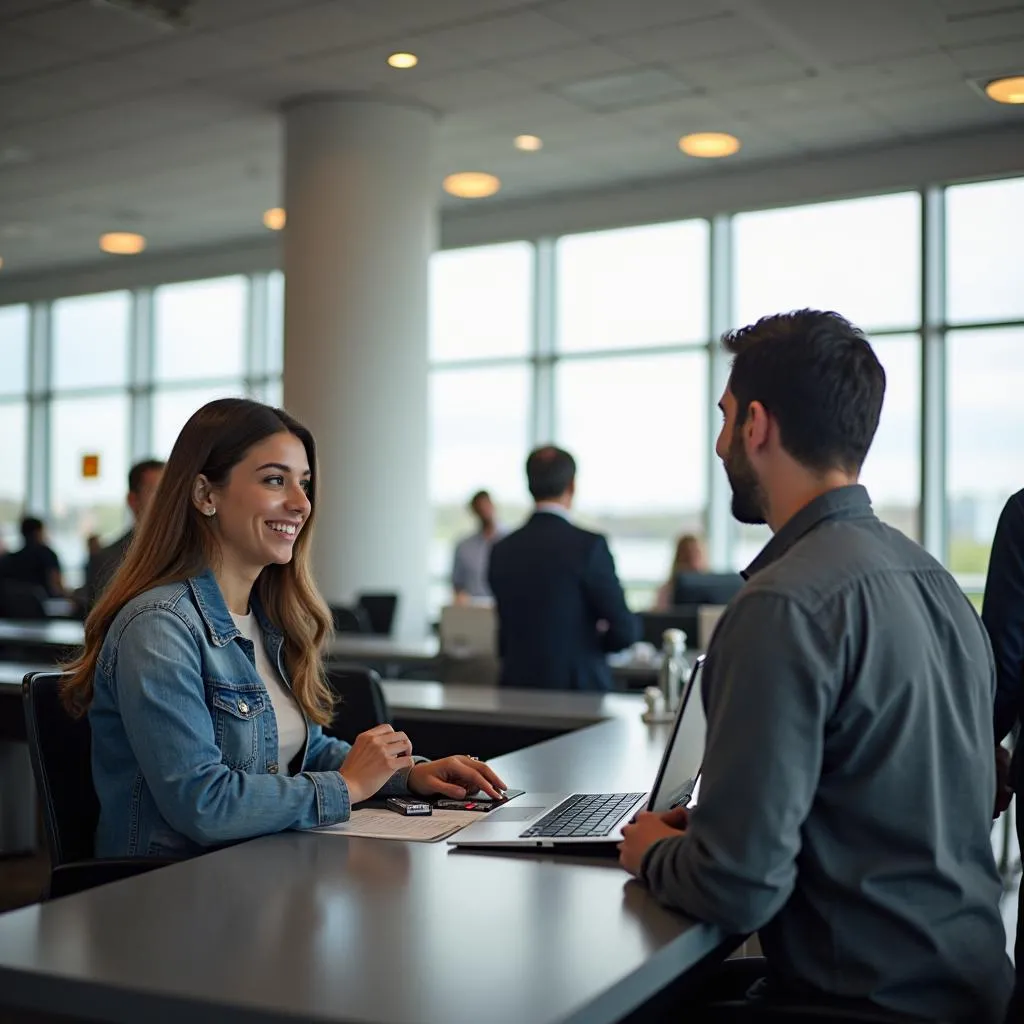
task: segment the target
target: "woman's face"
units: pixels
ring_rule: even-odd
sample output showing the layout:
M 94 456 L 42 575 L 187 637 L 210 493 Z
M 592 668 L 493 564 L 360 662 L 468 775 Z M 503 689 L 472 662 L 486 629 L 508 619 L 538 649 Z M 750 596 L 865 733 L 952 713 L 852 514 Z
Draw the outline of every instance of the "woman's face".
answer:
M 201 511 L 213 506 L 217 512 L 211 518 L 224 561 L 257 574 L 265 565 L 289 563 L 296 540 L 311 512 L 309 497 L 311 475 L 304 445 L 298 437 L 283 430 L 266 438 L 252 447 L 243 459 L 230 470 L 226 485 L 210 487 L 205 500 L 198 503 Z

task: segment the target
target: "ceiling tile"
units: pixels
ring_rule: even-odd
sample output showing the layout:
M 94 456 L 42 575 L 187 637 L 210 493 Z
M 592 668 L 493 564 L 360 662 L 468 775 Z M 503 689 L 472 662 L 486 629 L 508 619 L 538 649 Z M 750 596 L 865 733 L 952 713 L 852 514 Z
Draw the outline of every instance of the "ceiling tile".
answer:
M 965 74 L 973 76 L 995 75 L 1014 72 L 1024 73 L 1024 34 L 1017 37 L 968 46 L 961 48 L 950 48 L 948 52 L 950 57 Z
M 623 34 L 608 42 L 613 48 L 645 62 L 668 62 L 677 63 L 689 59 L 697 60 L 741 54 L 766 48 L 772 44 L 760 27 L 739 16 L 725 15 L 713 19 L 663 26 L 659 28 Z
M 728 92 L 739 88 L 806 80 L 810 72 L 797 60 L 772 46 L 745 54 L 731 61 L 697 59 L 673 62 L 669 65 L 689 84 L 713 93 Z
M 426 56 L 450 51 L 472 57 L 474 62 L 482 63 L 540 53 L 565 47 L 582 41 L 580 34 L 531 10 L 520 10 L 485 19 L 420 34 L 412 45 L 424 48 Z
M 960 12 L 950 11 L 947 16 L 936 19 L 933 29 L 933 36 L 937 42 L 945 46 L 959 46 L 1008 38 L 1024 36 L 1024 4 L 1016 4 L 1012 8 L 1006 3 L 997 3 L 984 0 L 986 10 L 974 12 Z
M 683 5 L 677 0 L 575 0 L 559 0 L 544 10 L 548 16 L 583 30 L 590 36 L 614 35 L 627 31 L 634 31 L 680 22 Z M 718 0 L 688 0 L 685 6 L 685 17 L 690 20 L 721 15 L 723 4 Z
M 20 34 L 4 27 L 0 32 L 0 82 L 4 82 L 52 68 L 66 65 L 74 61 L 75 55 L 72 51 L 49 40 L 42 40 Z
M 168 36 L 169 30 L 156 21 L 110 6 L 79 2 L 62 4 L 19 18 L 16 25 L 17 32 L 47 40 L 68 48 L 81 59 L 94 55 L 110 53 L 152 43 Z
M 404 86 L 402 80 L 396 76 L 387 87 L 389 93 L 427 104 L 443 112 L 479 108 L 531 90 L 529 85 L 500 71 L 483 68 L 474 68 Z
M 229 42 L 253 49 L 279 60 L 306 54 L 315 54 L 337 49 L 355 47 L 378 38 L 381 30 L 379 25 L 351 10 L 348 5 L 332 0 L 298 8 L 287 12 L 224 28 L 221 36 Z
M 511 74 L 536 84 L 547 85 L 580 80 L 628 69 L 636 66 L 636 62 L 631 58 L 600 44 L 587 42 L 506 61 L 502 65 L 503 69 Z
M 365 17 L 376 20 L 383 34 L 419 32 L 454 23 L 482 20 L 503 12 L 534 4 L 537 0 L 431 0 L 430 4 L 419 0 L 386 0 L 386 4 L 378 0 L 348 0 L 348 6 Z

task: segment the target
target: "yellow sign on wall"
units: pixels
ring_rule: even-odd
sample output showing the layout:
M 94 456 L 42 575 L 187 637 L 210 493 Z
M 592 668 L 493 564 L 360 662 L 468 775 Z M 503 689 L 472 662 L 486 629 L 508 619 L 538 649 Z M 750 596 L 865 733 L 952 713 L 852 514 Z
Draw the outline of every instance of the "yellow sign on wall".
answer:
M 100 473 L 100 454 L 86 454 L 82 456 L 82 463 L 81 474 L 83 478 L 98 478 Z

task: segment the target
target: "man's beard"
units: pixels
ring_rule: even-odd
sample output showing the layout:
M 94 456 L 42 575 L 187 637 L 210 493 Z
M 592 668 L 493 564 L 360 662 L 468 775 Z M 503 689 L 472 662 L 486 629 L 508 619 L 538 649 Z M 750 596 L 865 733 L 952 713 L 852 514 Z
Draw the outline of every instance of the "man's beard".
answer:
M 735 520 L 745 524 L 758 525 L 766 523 L 764 495 L 760 482 L 748 458 L 743 445 L 741 433 L 736 429 L 731 440 L 727 459 L 722 461 L 732 490 L 731 510 Z

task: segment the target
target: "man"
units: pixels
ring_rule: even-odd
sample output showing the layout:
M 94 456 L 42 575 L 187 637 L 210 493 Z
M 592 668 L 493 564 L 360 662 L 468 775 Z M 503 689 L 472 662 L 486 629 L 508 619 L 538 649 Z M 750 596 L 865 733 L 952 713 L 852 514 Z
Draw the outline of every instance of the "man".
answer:
M 126 502 L 132 514 L 134 524 L 125 534 L 90 558 L 86 568 L 85 598 L 88 608 L 92 607 L 121 564 L 134 535 L 134 525 L 140 522 L 156 491 L 164 471 L 164 464 L 161 460 L 148 459 L 132 465 L 128 477 L 128 491 Z
M 1011 496 L 1001 514 L 993 541 L 985 590 L 982 616 L 994 650 L 997 680 L 994 719 L 995 740 L 998 745 L 1024 717 L 1024 579 L 1024 489 Z M 1020 886 L 1015 959 L 1017 974 L 1014 1009 L 1008 1020 L 1024 1020 L 1024 887 Z M 1021 795 L 1024 791 L 1024 771 L 1020 762 L 1024 752 L 1023 747 L 1015 751 L 1007 782 L 1018 796 L 1016 822 L 1019 844 L 1024 850 L 1024 812 Z M 1002 799 L 997 805 L 997 813 L 1006 809 L 1009 793 L 1000 793 Z
M 24 517 L 19 525 L 24 545 L 18 550 L 0 556 L 0 580 L 42 589 L 48 597 L 63 597 L 65 593 L 60 563 L 57 555 L 47 544 L 44 522 L 34 517 Z
M 488 598 L 492 596 L 487 580 L 489 559 L 493 544 L 504 535 L 505 531 L 497 524 L 494 505 L 488 492 L 481 489 L 472 498 L 468 507 L 479 523 L 478 531 L 460 541 L 455 549 L 452 573 L 452 585 L 456 603 L 466 603 L 475 598 Z
M 575 462 L 569 453 L 549 445 L 531 452 L 526 465 L 529 490 L 535 501 L 534 513 L 524 526 L 496 544 L 491 554 L 489 580 L 497 604 L 502 685 L 527 688 L 575 690 L 610 690 L 613 680 L 605 655 L 626 647 L 641 637 L 638 621 L 628 608 L 605 537 L 574 526 L 569 518 L 575 491 Z
M 732 486 L 732 514 L 743 523 L 768 523 L 774 536 L 746 572 L 748 581 L 719 622 L 709 648 L 702 688 L 707 720 L 707 740 L 698 805 L 691 813 L 643 814 L 626 830 L 620 860 L 663 902 L 736 935 L 760 931 L 766 979 L 746 1001 L 885 1011 L 934 1020 L 994 1024 L 1002 1020 L 1012 979 L 998 907 L 1001 888 L 989 840 L 995 780 L 991 719 L 994 679 L 991 651 L 981 622 L 949 573 L 913 542 L 878 520 L 857 477 L 877 427 L 885 386 L 884 372 L 862 333 L 836 314 L 807 310 L 766 318 L 723 339 L 735 361 L 720 406 L 725 419 L 716 449 Z

